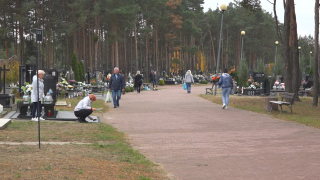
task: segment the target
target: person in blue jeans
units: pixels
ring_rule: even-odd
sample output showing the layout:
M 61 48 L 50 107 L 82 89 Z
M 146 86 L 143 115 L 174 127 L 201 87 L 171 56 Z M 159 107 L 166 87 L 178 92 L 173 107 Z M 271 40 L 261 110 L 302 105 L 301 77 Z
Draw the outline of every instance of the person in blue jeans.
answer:
M 154 88 L 155 84 L 157 88 L 158 85 L 158 81 L 157 80 L 158 76 L 157 78 L 157 73 L 158 72 L 154 71 L 153 76 L 153 89 L 156 89 Z
M 228 71 L 226 68 L 223 70 L 223 74 L 220 77 L 220 79 L 218 83 L 215 84 L 219 85 L 219 88 L 222 87 L 222 98 L 223 104 L 222 109 L 226 109 L 228 108 L 229 100 L 229 96 L 231 89 L 233 85 L 232 76 L 231 77 L 228 73 Z
M 109 82 L 108 91 L 112 90 L 112 95 L 113 99 L 114 107 L 115 108 L 119 107 L 119 101 L 121 97 L 121 89 L 123 92 L 125 87 L 125 83 L 124 76 L 120 74 L 119 73 L 119 68 L 115 67 L 114 69 L 114 73 L 115 74 L 111 75 Z

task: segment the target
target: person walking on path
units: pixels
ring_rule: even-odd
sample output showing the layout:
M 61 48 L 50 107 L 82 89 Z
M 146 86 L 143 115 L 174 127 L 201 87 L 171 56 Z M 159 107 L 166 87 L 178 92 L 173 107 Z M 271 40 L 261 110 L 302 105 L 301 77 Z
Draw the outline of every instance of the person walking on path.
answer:
M 152 69 L 151 72 L 149 75 L 150 80 L 149 83 L 153 83 L 154 71 Z
M 39 116 L 37 117 L 35 117 L 35 116 L 38 106 L 39 106 L 41 110 L 42 106 L 41 102 L 43 98 L 44 88 L 43 78 L 45 73 L 43 70 L 38 70 L 38 78 L 35 74 L 33 77 L 32 88 L 31 98 L 31 102 L 33 102 L 32 117 L 31 121 L 38 121 L 38 117 L 39 117 L 40 120 L 46 120 L 40 116 L 40 113 L 36 115 Z M 39 91 L 39 93 L 37 87 L 37 83 L 38 81 Z M 39 95 L 39 100 L 38 97 L 38 93 Z
M 185 82 L 187 86 L 187 93 L 191 93 L 191 83 L 194 83 L 193 75 L 191 74 L 191 70 L 188 70 L 185 76 Z
M 153 78 L 153 89 L 155 89 L 154 85 L 155 87 L 155 84 L 157 88 L 158 84 L 157 77 L 157 73 L 158 72 L 154 71 Z
M 228 70 L 225 68 L 223 71 L 223 73 L 220 78 L 218 83 L 215 84 L 219 85 L 219 88 L 222 87 L 222 98 L 223 104 L 222 109 L 226 109 L 228 108 L 229 100 L 229 96 L 231 89 L 232 85 L 233 87 L 232 75 L 231 77 L 228 73 Z
M 140 76 L 140 71 L 137 71 L 137 73 L 135 77 L 134 83 L 134 87 L 137 89 L 137 93 L 140 93 L 141 87 L 143 80 L 141 74 Z
M 119 101 L 121 97 L 121 89 L 124 92 L 125 85 L 124 76 L 120 75 L 119 72 L 119 68 L 117 67 L 114 68 L 114 73 L 111 77 L 109 82 L 108 91 L 112 90 L 112 95 L 113 99 L 114 107 L 115 108 L 119 107 Z
M 89 116 L 93 113 L 92 112 L 96 110 L 96 108 L 92 108 L 91 105 L 95 100 L 96 102 L 96 96 L 94 94 L 90 94 L 90 95 L 86 97 L 80 101 L 79 102 L 75 108 L 74 111 L 75 116 L 78 118 L 77 121 L 77 122 L 82 123 L 87 123 L 86 118 L 87 117 L 91 120 L 96 120 Z

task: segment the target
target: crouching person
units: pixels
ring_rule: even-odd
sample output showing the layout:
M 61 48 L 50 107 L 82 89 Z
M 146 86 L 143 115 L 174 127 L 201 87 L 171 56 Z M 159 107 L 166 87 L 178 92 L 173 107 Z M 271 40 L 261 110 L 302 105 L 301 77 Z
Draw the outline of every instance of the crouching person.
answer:
M 85 123 L 89 122 L 85 120 L 87 116 L 90 120 L 94 120 L 95 121 L 97 119 L 93 119 L 90 115 L 92 114 L 92 112 L 96 110 L 96 108 L 92 108 L 91 105 L 95 100 L 96 102 L 96 96 L 93 94 L 91 94 L 87 97 L 86 97 L 79 102 L 75 108 L 74 111 L 75 116 L 78 118 L 77 121 L 77 122 L 81 123 Z

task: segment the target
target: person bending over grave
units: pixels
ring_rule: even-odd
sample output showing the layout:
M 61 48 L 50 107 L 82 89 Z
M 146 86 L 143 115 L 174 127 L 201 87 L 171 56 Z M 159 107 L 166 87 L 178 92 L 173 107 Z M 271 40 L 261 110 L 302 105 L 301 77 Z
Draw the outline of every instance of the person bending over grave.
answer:
M 38 70 L 38 78 L 35 74 L 33 77 L 32 86 L 32 90 L 33 88 L 31 95 L 31 102 L 33 102 L 32 117 L 31 121 L 38 121 L 38 119 L 36 116 L 35 118 L 36 114 L 36 112 L 39 105 L 41 110 L 42 106 L 41 103 L 43 96 L 44 90 L 44 86 L 43 79 L 45 72 L 42 70 Z M 42 114 L 38 113 L 37 116 L 38 116 L 40 120 L 45 120 L 45 119 L 39 116 Z M 37 81 L 39 85 L 39 92 L 38 92 L 37 85 Z M 39 98 L 38 100 L 38 95 L 39 93 Z
M 92 112 L 96 110 L 96 108 L 92 108 L 91 105 L 95 100 L 96 102 L 96 96 L 94 94 L 90 94 L 90 95 L 81 100 L 77 105 L 74 110 L 74 113 L 77 118 L 77 122 L 82 123 L 87 123 L 88 121 L 84 120 L 88 117 L 91 120 L 95 121 L 97 119 L 93 119 L 93 117 L 89 116 L 93 113 Z

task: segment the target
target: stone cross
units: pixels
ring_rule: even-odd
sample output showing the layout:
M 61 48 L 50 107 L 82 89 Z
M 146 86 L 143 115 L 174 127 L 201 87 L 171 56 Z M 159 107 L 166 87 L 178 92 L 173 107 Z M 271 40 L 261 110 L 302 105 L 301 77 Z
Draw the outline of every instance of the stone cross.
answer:
M 31 66 L 29 71 L 28 69 L 30 76 L 30 85 L 32 80 L 32 79 L 31 75 L 33 70 L 31 70 Z
M 4 65 L 4 68 L 0 67 L 0 93 L 2 91 L 2 87 L 1 76 L 3 70 L 4 74 L 4 83 L 3 81 L 4 87 L 4 93 L 3 93 L 4 95 L 6 90 L 5 85 L 6 71 L 10 71 L 10 69 L 6 69 L 6 65 Z

